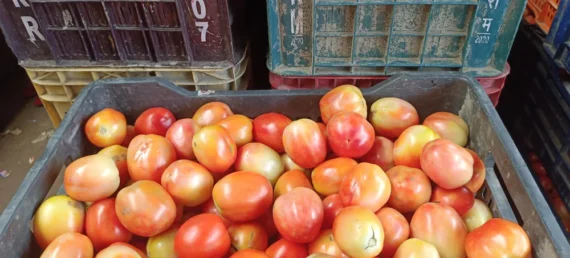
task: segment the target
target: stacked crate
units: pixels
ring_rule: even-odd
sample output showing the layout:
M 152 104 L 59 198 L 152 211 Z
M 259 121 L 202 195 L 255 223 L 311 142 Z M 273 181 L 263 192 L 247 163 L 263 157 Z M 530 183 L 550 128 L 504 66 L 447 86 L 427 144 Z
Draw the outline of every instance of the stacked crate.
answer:
M 159 0 L 155 1 L 131 0 L 98 1 L 88 0 L 19 0 L 0 2 L 0 24 L 9 45 L 26 70 L 55 126 L 59 124 L 80 90 L 94 80 L 121 77 L 162 76 L 183 87 L 193 90 L 231 90 L 246 89 L 248 82 L 247 69 L 248 65 L 247 40 L 244 35 L 245 19 L 243 0 L 220 0 L 216 1 L 194 0 Z

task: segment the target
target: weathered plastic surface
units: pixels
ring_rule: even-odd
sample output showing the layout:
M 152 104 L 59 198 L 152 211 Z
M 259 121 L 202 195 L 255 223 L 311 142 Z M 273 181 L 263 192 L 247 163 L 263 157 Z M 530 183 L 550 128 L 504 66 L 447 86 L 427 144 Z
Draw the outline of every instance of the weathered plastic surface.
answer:
M 46 195 L 60 171 L 73 160 L 96 151 L 84 137 L 83 125 L 90 116 L 103 108 L 112 107 L 126 114 L 128 121 L 133 122 L 140 113 L 149 107 L 162 106 L 172 110 L 177 117 L 189 117 L 203 104 L 213 101 L 222 101 L 231 106 L 234 111 L 252 117 L 271 111 L 279 112 L 294 119 L 301 118 L 317 119 L 319 115 L 318 101 L 327 90 L 260 91 L 190 92 L 160 78 L 143 79 L 120 79 L 97 81 L 83 90 L 61 125 L 49 141 L 45 152 L 34 164 L 11 201 L 0 217 L 0 252 L 6 257 L 27 257 L 35 250 L 33 237 L 28 228 L 28 223 L 37 208 Z M 487 167 L 486 188 L 478 195 L 487 201 L 496 216 L 514 221 L 518 220 L 529 234 L 535 250 L 535 257 L 570 257 L 570 247 L 530 173 L 492 105 L 479 85 L 472 78 L 450 73 L 434 73 L 396 76 L 374 87 L 361 90 L 369 104 L 379 98 L 390 96 L 403 98 L 414 105 L 422 118 L 436 111 L 445 111 L 457 113 L 470 125 L 470 147 L 482 157 Z M 513 211 L 501 186 L 505 186 L 518 212 Z
M 389 75 L 404 71 L 460 71 L 473 76 L 496 76 L 502 72 L 524 9 L 526 1 L 514 0 L 459 0 L 455 1 L 441 0 L 302 0 L 267 0 L 269 26 L 270 50 L 268 65 L 270 71 L 280 75 Z
M 560 67 L 566 69 L 570 73 L 570 0 L 563 0 L 560 1 L 549 31 L 544 43 L 544 48 L 549 56 L 553 58 L 556 64 Z
M 15 0 L 13 1 L 0 1 L 0 25 L 10 46 L 23 66 L 34 67 L 66 66 L 71 67 L 98 66 L 155 66 L 232 67 L 244 54 L 246 40 L 244 36 L 245 17 L 244 0 L 157 0 L 151 1 L 133 0 Z

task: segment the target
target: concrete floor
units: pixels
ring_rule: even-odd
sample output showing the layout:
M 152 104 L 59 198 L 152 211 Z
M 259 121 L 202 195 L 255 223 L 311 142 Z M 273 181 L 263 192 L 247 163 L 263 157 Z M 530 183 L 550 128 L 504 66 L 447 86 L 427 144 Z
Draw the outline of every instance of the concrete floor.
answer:
M 46 112 L 43 107 L 38 107 L 33 105 L 33 99 L 30 99 L 6 127 L 8 131 L 0 133 L 0 214 L 8 204 L 32 165 L 35 159 L 39 158 L 43 151 L 53 130 L 53 126 Z

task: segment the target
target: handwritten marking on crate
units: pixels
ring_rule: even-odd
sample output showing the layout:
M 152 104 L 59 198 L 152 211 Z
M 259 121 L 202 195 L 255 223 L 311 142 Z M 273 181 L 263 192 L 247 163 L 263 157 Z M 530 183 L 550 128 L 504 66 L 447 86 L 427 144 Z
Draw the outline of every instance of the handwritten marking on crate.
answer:
M 481 26 L 484 30 L 484 32 L 477 32 L 476 38 L 475 41 L 476 44 L 488 44 L 490 40 L 491 33 L 490 31 L 493 20 L 493 18 L 482 18 L 482 22 Z M 500 0 L 488 0 L 488 5 L 491 10 L 496 10 L 498 6 Z
M 206 18 L 207 14 L 206 6 L 204 2 L 204 0 L 193 0 L 191 3 L 192 11 L 197 20 L 201 20 Z M 195 21 L 195 25 L 199 28 L 198 29 L 201 33 L 201 42 L 206 42 L 206 36 L 209 25 L 209 21 Z
M 38 24 L 35 18 L 31 16 L 22 16 L 20 17 L 27 32 L 29 37 L 30 42 L 35 42 L 36 40 L 36 35 L 41 41 L 45 41 L 45 37 L 40 33 Z M 13 3 L 16 8 L 24 8 L 22 7 L 30 8 L 30 4 L 24 0 L 13 0 Z

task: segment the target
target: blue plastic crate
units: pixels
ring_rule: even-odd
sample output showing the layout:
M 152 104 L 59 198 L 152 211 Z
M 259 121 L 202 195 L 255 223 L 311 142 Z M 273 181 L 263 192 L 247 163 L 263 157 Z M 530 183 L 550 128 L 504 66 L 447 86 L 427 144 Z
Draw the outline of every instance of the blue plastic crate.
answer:
M 460 71 L 473 76 L 487 77 L 499 75 L 503 70 L 525 6 L 526 1 L 504 0 L 267 0 L 270 46 L 270 51 L 267 64 L 271 72 L 281 75 L 341 75 L 362 76 L 389 75 L 403 71 Z
M 543 46 L 546 52 L 554 61 L 557 66 L 565 69 L 570 73 L 570 3 L 569 5 L 570 0 L 561 0 L 558 5 L 554 19 L 549 30 Z

